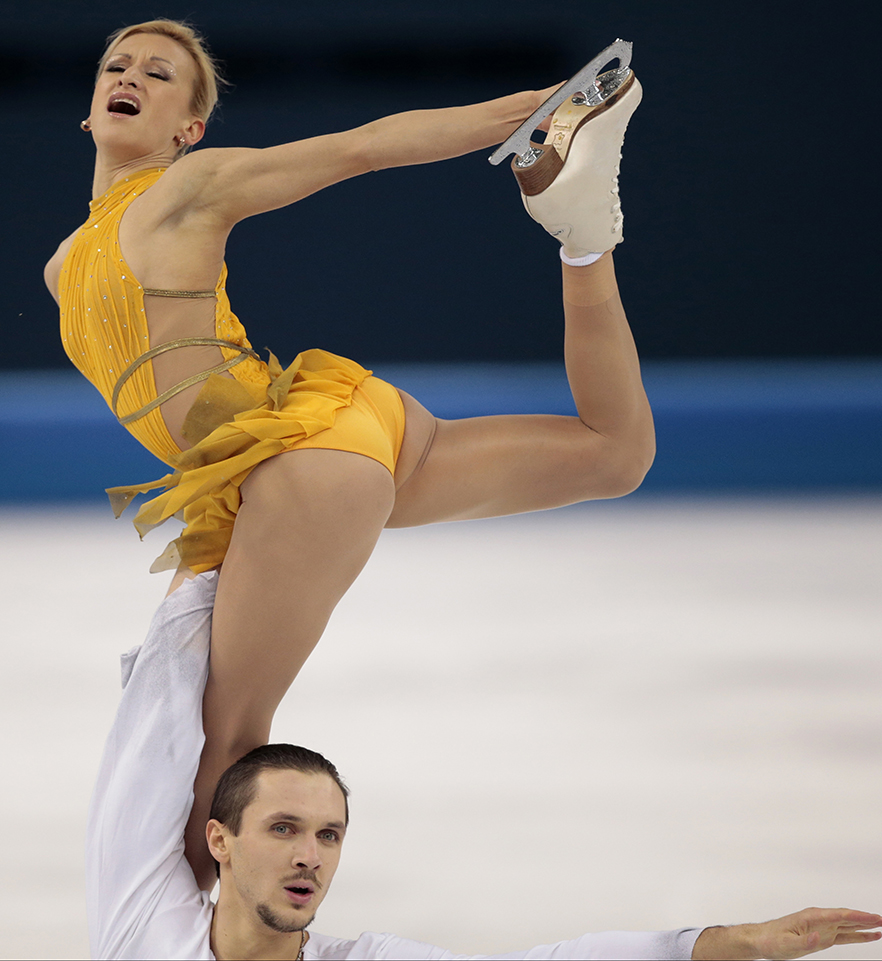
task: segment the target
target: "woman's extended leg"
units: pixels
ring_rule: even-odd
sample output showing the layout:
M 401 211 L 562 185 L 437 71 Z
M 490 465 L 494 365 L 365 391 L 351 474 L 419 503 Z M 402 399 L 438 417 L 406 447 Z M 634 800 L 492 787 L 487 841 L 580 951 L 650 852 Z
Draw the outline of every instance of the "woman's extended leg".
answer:
M 399 488 L 388 526 L 411 526 L 440 521 L 493 516 L 544 509 L 590 499 L 621 496 L 637 487 L 651 464 L 655 452 L 652 416 L 642 385 L 637 354 L 617 288 L 611 251 L 589 266 L 573 267 L 563 264 L 563 294 L 566 325 L 565 344 L 566 369 L 579 417 L 538 415 L 478 417 L 455 421 L 437 421 L 411 398 L 405 397 L 407 425 L 397 478 Z
M 213 884 L 213 867 L 203 836 L 216 779 L 238 757 L 267 740 L 275 709 L 322 634 L 333 609 L 367 561 L 382 528 L 543 509 L 589 498 L 619 496 L 637 485 L 651 462 L 653 447 L 652 417 L 641 384 L 636 353 L 616 288 L 611 253 L 589 267 L 564 267 L 567 369 L 580 417 L 506 416 L 438 422 L 416 402 L 406 396 L 407 426 L 395 481 L 382 465 L 364 456 L 332 450 L 302 450 L 276 456 L 256 469 L 243 486 L 243 499 L 219 582 L 212 632 L 211 672 L 205 692 L 203 718 L 206 737 L 187 834 L 187 855 L 203 888 Z
M 212 872 L 203 831 L 216 778 L 234 759 L 267 739 L 274 710 L 319 638 L 334 607 L 364 565 L 383 526 L 401 526 L 529 511 L 626 493 L 638 485 L 655 455 L 652 418 L 641 382 L 636 352 L 617 290 L 611 252 L 587 267 L 563 266 L 567 370 L 579 417 L 531 416 L 473 418 L 454 422 L 438 421 L 416 402 L 404 395 L 406 414 L 405 436 L 393 480 L 384 467 L 366 457 L 334 451 L 306 450 L 279 455 L 257 469 L 244 487 L 245 496 L 219 582 L 212 636 L 211 670 L 204 701 L 205 746 L 196 783 L 196 799 L 188 827 L 188 855 L 201 885 L 208 886 Z M 622 124 L 612 144 L 608 183 L 601 184 L 608 215 L 617 213 L 614 172 L 624 128 Z M 592 128 L 603 139 L 603 123 Z M 604 244 L 612 235 L 601 231 Z
M 212 627 L 210 673 L 202 706 L 206 740 L 195 785 L 195 799 L 187 830 L 187 856 L 202 888 L 214 885 L 213 863 L 204 840 L 211 797 L 219 775 L 243 754 L 267 741 L 275 709 L 322 634 L 333 609 L 367 561 L 394 503 L 394 482 L 386 467 L 362 455 L 330 450 L 301 450 L 279 455 L 256 468 L 242 487 L 243 501 L 235 523 L 232 541 L 220 574 Z

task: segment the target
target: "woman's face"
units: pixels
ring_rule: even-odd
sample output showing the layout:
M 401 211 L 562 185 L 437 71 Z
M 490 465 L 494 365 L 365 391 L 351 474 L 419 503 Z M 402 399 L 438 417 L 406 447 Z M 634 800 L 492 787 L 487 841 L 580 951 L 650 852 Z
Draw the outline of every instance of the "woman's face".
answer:
M 205 124 L 192 113 L 190 106 L 196 75 L 195 65 L 187 51 L 171 38 L 153 34 L 136 34 L 119 41 L 109 53 L 95 85 L 89 120 L 96 144 L 125 159 L 147 156 L 175 155 L 180 145 L 176 140 L 183 137 L 190 145 L 201 139 Z

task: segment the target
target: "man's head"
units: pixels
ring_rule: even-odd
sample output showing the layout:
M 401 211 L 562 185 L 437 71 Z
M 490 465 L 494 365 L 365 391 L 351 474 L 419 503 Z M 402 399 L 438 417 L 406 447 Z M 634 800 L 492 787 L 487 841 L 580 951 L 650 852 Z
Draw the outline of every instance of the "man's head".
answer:
M 220 902 L 257 919 L 276 932 L 300 931 L 311 922 L 335 874 L 348 821 L 348 792 L 333 764 L 315 752 L 288 744 L 274 744 L 254 749 L 225 771 L 217 785 L 206 832 L 209 847 L 219 866 Z

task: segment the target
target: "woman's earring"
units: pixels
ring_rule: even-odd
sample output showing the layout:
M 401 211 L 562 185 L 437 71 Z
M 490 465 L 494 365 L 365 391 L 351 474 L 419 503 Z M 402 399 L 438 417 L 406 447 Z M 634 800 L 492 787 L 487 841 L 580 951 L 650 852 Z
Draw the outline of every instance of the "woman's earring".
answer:
M 83 131 L 89 132 L 91 129 L 91 125 L 90 120 L 86 119 L 80 122 L 80 126 Z
M 182 148 L 182 147 L 186 146 L 186 139 L 182 136 L 180 137 L 176 137 L 175 140 L 177 145 Z

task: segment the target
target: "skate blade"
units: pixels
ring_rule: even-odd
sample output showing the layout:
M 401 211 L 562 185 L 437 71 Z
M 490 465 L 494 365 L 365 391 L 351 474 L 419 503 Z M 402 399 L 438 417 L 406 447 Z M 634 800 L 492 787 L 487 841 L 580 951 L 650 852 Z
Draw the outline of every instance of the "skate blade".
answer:
M 530 137 L 540 123 L 554 112 L 570 96 L 574 103 L 592 106 L 599 105 L 613 94 L 629 76 L 632 46 L 631 42 L 618 39 L 594 58 L 553 94 L 488 158 L 491 164 L 498 165 L 511 153 L 517 154 L 515 164 L 520 167 L 528 167 L 538 159 L 544 151 L 530 142 Z M 597 79 L 601 69 L 615 59 L 619 61 L 619 67 L 607 73 L 607 79 L 598 84 Z

